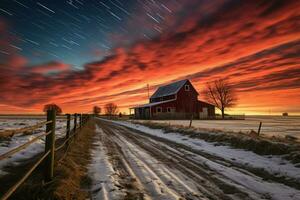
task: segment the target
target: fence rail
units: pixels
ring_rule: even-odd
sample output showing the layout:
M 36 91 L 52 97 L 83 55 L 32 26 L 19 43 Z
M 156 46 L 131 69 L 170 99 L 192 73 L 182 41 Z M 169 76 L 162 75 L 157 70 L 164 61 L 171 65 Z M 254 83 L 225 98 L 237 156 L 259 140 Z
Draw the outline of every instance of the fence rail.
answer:
M 46 136 L 52 132 L 50 131 L 45 133 L 41 135 L 40 135 L 29 141 L 28 142 L 21 145 L 1 155 L 0 156 L 0 160 L 1 160 L 5 159 L 22 150 L 29 146 L 29 145 L 33 143 L 39 139 L 40 139 L 45 136 Z
M 245 118 L 245 114 L 231 114 L 229 115 L 225 115 L 224 118 L 226 120 L 244 120 Z M 199 116 L 199 119 L 204 120 L 218 119 L 222 119 L 223 120 L 222 116 L 221 115 L 217 115 L 212 117 L 206 116 Z
M 75 113 L 73 117 L 69 114 L 66 114 L 67 118 L 66 135 L 64 142 L 60 146 L 56 147 L 55 146 L 56 141 L 55 137 L 56 115 L 55 110 L 49 110 L 47 113 L 47 121 L 39 123 L 33 126 L 28 127 L 28 129 L 25 128 L 21 130 L 15 130 L 18 131 L 23 131 L 28 130 L 33 131 L 45 125 L 46 125 L 46 132 L 25 143 L 1 155 L 0 156 L 0 161 L 6 159 L 20 151 L 24 149 L 35 142 L 39 139 L 46 137 L 45 146 L 45 151 L 42 157 L 37 161 L 34 164 L 17 183 L 14 184 L 1 198 L 1 200 L 5 200 L 9 198 L 25 181 L 40 164 L 45 161 L 44 181 L 47 182 L 51 181 L 53 178 L 54 166 L 54 162 L 55 152 L 59 150 L 65 146 L 65 145 L 69 146 L 70 142 L 69 141 L 77 134 L 77 130 L 82 128 L 87 122 L 91 115 L 85 114 L 79 114 Z M 71 131 L 70 126 L 71 120 L 74 120 L 74 127 Z M 78 125 L 77 122 L 77 118 L 79 118 Z
M 21 128 L 12 130 L 5 130 L 0 132 L 0 134 L 8 135 L 13 136 L 13 135 L 22 133 L 26 132 L 30 132 L 35 130 L 39 128 L 52 122 L 53 121 L 43 121 L 45 122 L 40 122 L 34 125 Z

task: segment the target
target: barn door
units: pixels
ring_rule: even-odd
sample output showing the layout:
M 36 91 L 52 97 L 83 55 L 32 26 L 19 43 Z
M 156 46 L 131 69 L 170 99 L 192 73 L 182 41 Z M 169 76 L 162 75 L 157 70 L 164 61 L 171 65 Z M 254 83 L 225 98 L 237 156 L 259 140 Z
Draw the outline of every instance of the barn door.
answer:
M 145 108 L 145 119 L 150 119 L 150 108 Z
M 203 111 L 199 113 L 199 117 L 200 119 L 204 119 L 208 118 L 208 108 L 207 107 L 203 107 L 202 110 Z

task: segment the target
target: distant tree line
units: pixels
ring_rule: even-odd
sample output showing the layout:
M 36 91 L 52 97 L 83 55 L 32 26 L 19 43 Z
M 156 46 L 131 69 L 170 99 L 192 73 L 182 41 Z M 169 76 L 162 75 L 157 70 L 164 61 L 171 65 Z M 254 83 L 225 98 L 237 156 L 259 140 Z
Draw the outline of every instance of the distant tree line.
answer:
M 117 115 L 119 110 L 117 105 L 114 103 L 106 103 L 104 107 L 105 114 L 108 116 L 113 116 Z M 46 104 L 43 109 L 43 112 L 47 112 L 49 110 L 55 110 L 57 115 L 62 114 L 63 111 L 62 110 L 57 104 L 52 103 L 50 104 Z M 101 107 L 99 106 L 94 106 L 92 112 L 96 115 L 100 115 L 102 111 Z M 122 114 L 121 115 L 122 117 Z
M 118 111 L 118 106 L 114 103 L 107 103 L 106 105 L 105 103 L 104 109 L 105 115 L 110 116 L 112 116 L 117 115 Z M 93 109 L 93 113 L 96 115 L 100 115 L 102 110 L 101 107 L 97 106 L 94 106 Z

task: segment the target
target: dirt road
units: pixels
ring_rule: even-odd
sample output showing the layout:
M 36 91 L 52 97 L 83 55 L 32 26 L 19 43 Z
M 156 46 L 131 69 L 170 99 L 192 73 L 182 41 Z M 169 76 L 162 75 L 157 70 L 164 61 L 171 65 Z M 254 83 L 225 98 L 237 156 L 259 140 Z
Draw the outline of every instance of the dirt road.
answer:
M 186 146 L 161 138 L 141 133 L 141 132 L 98 119 L 96 119 L 96 128 L 97 136 L 95 143 L 96 147 L 93 154 L 94 158 L 90 173 L 93 181 L 93 185 L 91 196 L 95 199 L 165 199 L 169 200 L 174 199 L 275 199 L 267 193 L 264 193 L 264 188 L 260 193 L 250 188 L 261 186 L 251 186 L 243 185 L 230 178 L 232 175 L 222 173 L 214 168 L 208 166 L 207 162 L 213 162 L 222 167 L 229 172 L 234 172 L 235 176 L 242 176 L 256 178 L 254 175 L 242 168 L 234 167 L 231 163 L 216 157 L 193 150 Z M 290 199 L 298 199 L 298 195 L 294 196 L 289 196 Z

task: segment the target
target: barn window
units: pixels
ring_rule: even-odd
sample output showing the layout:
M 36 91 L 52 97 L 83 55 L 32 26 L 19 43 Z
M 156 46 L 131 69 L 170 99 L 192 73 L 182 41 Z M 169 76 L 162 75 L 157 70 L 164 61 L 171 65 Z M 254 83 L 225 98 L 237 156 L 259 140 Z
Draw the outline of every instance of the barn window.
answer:
M 157 107 L 156 110 L 158 113 L 161 112 L 162 112 L 162 108 L 161 107 Z
M 175 112 L 175 108 L 173 107 L 167 107 L 167 112 Z
M 174 112 L 176 110 L 174 108 L 170 107 L 168 107 L 167 110 L 167 112 Z
M 190 91 L 190 86 L 189 85 L 185 85 L 185 91 Z

